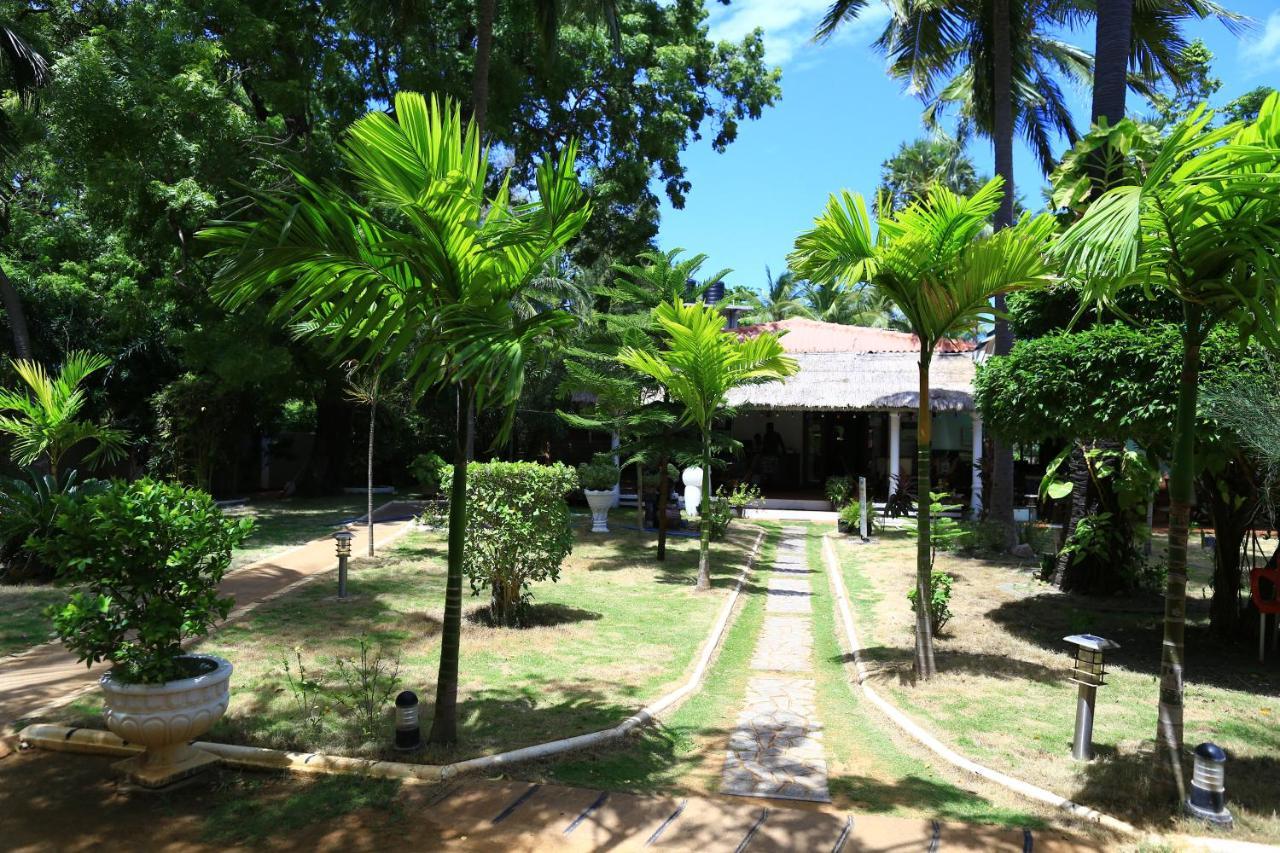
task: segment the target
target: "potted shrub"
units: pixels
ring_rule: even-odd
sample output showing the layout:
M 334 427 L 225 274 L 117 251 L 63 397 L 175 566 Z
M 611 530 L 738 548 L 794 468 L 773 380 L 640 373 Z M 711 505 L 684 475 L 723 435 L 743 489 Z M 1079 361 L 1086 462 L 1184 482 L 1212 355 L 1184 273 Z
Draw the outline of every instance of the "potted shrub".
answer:
M 231 610 L 232 599 L 219 596 L 218 587 L 229 564 L 232 549 L 243 542 L 253 523 L 226 519 L 208 494 L 179 485 L 146 479 L 131 483 L 115 481 L 104 491 L 67 505 L 52 530 L 33 544 L 59 571 L 59 581 L 79 587 L 65 604 L 48 609 L 61 642 L 87 664 L 110 660 L 112 668 L 101 677 L 107 727 L 126 741 L 146 746 L 146 753 L 117 764 L 137 783 L 155 788 L 192 774 L 217 759 L 187 745 L 214 724 L 227 708 L 232 664 L 214 656 L 183 653 L 183 641 L 202 637 Z
M 831 476 L 825 482 L 825 493 L 833 508 L 837 512 L 841 511 L 848 502 L 854 499 L 857 489 L 855 482 L 852 478 L 845 476 Z
M 620 479 L 620 468 L 608 457 L 598 453 L 590 463 L 581 463 L 578 467 L 578 476 L 592 514 L 592 532 L 608 532 L 607 523 L 608 512 L 614 500 L 614 488 Z
M 839 514 L 838 521 L 838 532 L 851 534 L 860 532 L 861 505 L 859 501 L 853 500 L 844 505 Z M 868 537 L 874 533 L 875 512 L 869 505 L 867 518 L 868 530 Z

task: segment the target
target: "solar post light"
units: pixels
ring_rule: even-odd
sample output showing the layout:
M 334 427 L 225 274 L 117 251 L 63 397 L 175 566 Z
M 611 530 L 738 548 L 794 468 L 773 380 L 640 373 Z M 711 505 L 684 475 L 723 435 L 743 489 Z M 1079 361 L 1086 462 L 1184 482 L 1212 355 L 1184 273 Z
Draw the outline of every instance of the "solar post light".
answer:
M 865 476 L 859 476 L 858 481 L 859 492 L 860 512 L 859 520 L 860 526 L 860 540 L 865 543 L 869 541 L 868 528 L 868 506 L 867 483 Z
M 394 748 L 399 751 L 410 751 L 418 749 L 421 745 L 421 735 L 418 708 L 418 698 L 414 692 L 406 690 L 398 694 L 395 700 L 395 725 Z
M 1193 773 L 1188 797 L 1184 805 L 1188 815 L 1225 828 L 1233 827 L 1233 817 L 1225 805 L 1225 762 L 1227 757 L 1225 751 L 1215 744 L 1207 742 L 1198 745 L 1194 751 Z
M 343 529 L 336 532 L 334 536 L 336 543 L 336 551 L 338 559 L 338 597 L 342 599 L 347 597 L 347 569 L 348 559 L 351 554 L 351 544 L 354 534 L 349 530 Z
M 1119 644 L 1092 634 L 1065 636 L 1064 641 L 1077 647 L 1071 680 L 1078 684 L 1077 706 L 1072 751 L 1073 757 L 1078 760 L 1087 761 L 1094 757 L 1092 738 L 1093 723 L 1097 688 L 1105 683 L 1104 652 L 1120 648 Z

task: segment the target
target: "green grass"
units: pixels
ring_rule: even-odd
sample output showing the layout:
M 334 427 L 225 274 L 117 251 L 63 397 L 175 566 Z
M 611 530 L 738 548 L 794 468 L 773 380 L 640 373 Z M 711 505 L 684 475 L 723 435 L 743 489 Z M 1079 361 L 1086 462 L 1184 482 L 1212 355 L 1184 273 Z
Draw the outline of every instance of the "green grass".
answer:
M 1065 595 L 1032 579 L 1016 564 L 940 553 L 938 566 L 956 576 L 951 608 L 955 615 L 935 644 L 939 675 L 928 684 L 911 685 L 913 622 L 905 595 L 913 580 L 913 541 L 884 535 L 876 546 L 842 546 L 842 564 L 875 683 L 897 705 L 946 742 L 977 761 L 1151 829 L 1198 832 L 1202 828 L 1173 819 L 1172 788 L 1153 760 L 1161 622 L 1158 597 L 1098 598 Z M 1211 739 L 1229 751 L 1228 786 L 1237 825 L 1234 838 L 1257 840 L 1280 838 L 1275 792 L 1280 789 L 1280 735 L 1275 734 L 1280 711 L 1280 684 L 1274 668 L 1257 666 L 1247 647 L 1215 644 L 1198 613 L 1188 623 L 1185 716 L 1187 745 Z M 1068 679 L 1072 656 L 1061 637 L 1087 630 L 1121 642 L 1122 648 L 1109 656 L 1107 682 L 1098 692 L 1094 740 L 1099 758 L 1085 765 L 1070 759 L 1076 688 Z
M 243 547 L 234 551 L 231 568 L 235 569 L 263 559 L 272 554 L 328 534 L 342 521 L 364 514 L 367 498 L 362 495 L 344 495 L 335 497 L 307 498 L 255 502 L 246 506 L 227 509 L 227 514 L 236 517 L 247 517 L 255 519 L 255 530 Z M 43 613 L 48 606 L 66 601 L 70 591 L 50 585 L 0 584 L 0 656 L 16 653 L 52 639 L 52 624 Z
M 261 560 L 275 552 L 302 544 L 328 534 L 342 522 L 365 514 L 367 507 L 367 496 L 345 494 L 339 496 L 256 501 L 240 507 L 227 508 L 226 512 L 229 516 L 252 518 L 255 523 L 254 531 L 242 547 L 235 552 L 232 563 L 233 569 Z M 387 499 L 387 495 L 375 495 L 375 508 Z
M 713 790 L 719 781 L 719 763 L 744 697 L 749 676 L 749 664 L 764 615 L 764 591 L 777 542 L 777 524 L 764 522 L 767 533 L 737 612 L 701 688 L 666 718 L 639 731 L 638 735 L 622 746 L 581 753 L 531 769 L 561 783 L 607 790 L 654 792 L 704 787 Z
M 398 781 L 351 776 L 328 776 L 284 786 L 267 784 L 272 780 L 242 775 L 225 774 L 212 795 L 212 803 L 203 816 L 203 840 L 221 844 L 254 844 L 276 839 L 284 839 L 309 829 L 321 820 L 329 822 L 354 812 L 367 809 L 384 813 L 389 820 L 402 820 L 404 816 L 396 799 L 400 786 Z
M 834 800 L 844 807 L 859 811 L 905 816 L 922 814 L 945 819 L 1034 828 L 1043 826 L 1043 820 L 1031 812 L 994 803 L 975 792 L 953 784 L 925 761 L 903 750 L 891 724 L 863 702 L 850 678 L 851 663 L 846 663 L 836 623 L 835 606 L 822 556 L 822 529 L 812 525 L 808 530 L 809 566 L 815 573 L 812 577 L 818 712 L 825 726 L 824 740 L 829 760 L 829 785 Z
M 56 587 L 35 585 L 0 585 L 0 656 L 16 653 L 51 639 L 52 625 L 43 612 L 49 606 L 66 600 L 67 591 Z
M 458 749 L 426 751 L 416 757 L 422 762 L 443 762 L 611 727 L 675 684 L 687 671 L 740 567 L 753 534 L 740 526 L 714 548 L 713 592 L 696 594 L 697 540 L 673 537 L 665 564 L 653 560 L 650 536 L 620 530 L 606 536 L 589 534 L 585 520 L 576 527 L 578 545 L 563 567 L 559 582 L 534 584 L 530 628 L 490 628 L 481 617 L 485 598 L 465 598 L 460 672 Z M 236 664 L 231 709 L 209 736 L 213 739 L 264 746 L 367 756 L 388 756 L 390 701 L 377 701 L 383 712 L 373 733 L 361 733 L 334 697 L 343 690 L 335 662 L 357 656 L 361 637 L 384 650 L 388 669 L 398 664 L 398 686 L 418 692 L 424 721 L 432 717 L 444 594 L 444 540 L 439 533 L 412 533 L 374 560 L 357 560 L 350 569 L 350 599 L 337 601 L 331 572 L 216 632 L 199 650 L 227 657 Z M 319 724 L 306 726 L 285 680 L 284 660 L 295 664 L 299 650 L 310 677 L 322 685 Z

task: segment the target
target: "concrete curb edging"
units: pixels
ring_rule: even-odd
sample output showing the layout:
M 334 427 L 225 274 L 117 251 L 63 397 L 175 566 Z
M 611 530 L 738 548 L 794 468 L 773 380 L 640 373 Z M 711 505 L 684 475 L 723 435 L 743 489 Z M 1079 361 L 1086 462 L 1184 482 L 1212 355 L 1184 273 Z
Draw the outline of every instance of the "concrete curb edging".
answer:
M 862 648 L 855 628 L 848 596 L 829 533 L 823 539 L 823 557 L 838 603 L 842 625 L 855 663 L 857 684 L 867 698 L 896 725 L 920 743 L 956 767 L 1000 785 L 1030 799 L 1039 801 L 1126 835 L 1144 835 L 1140 830 L 1128 823 L 972 761 L 948 747 L 875 691 L 867 682 L 867 674 L 862 656 Z
M 733 590 L 725 602 L 704 644 L 693 672 L 683 684 L 643 708 L 613 728 L 440 766 L 379 761 L 196 741 L 192 746 L 215 754 L 229 766 L 259 770 L 284 770 L 313 774 L 355 774 L 413 782 L 437 782 L 470 772 L 486 770 L 584 748 L 622 737 L 680 703 L 699 687 L 716 652 L 721 645 L 738 600 L 753 569 L 765 536 L 765 530 L 757 528 L 758 533 Z M 34 724 L 23 729 L 19 736 L 21 745 L 51 750 L 126 757 L 142 752 L 142 747 L 127 743 L 110 732 L 48 724 Z M 282 593 L 311 579 L 306 578 L 278 592 Z

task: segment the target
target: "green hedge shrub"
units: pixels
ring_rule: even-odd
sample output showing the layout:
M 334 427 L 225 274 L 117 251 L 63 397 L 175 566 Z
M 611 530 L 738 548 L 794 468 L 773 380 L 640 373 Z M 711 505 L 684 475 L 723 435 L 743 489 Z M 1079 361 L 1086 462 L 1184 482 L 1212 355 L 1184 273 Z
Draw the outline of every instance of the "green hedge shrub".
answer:
M 196 675 L 184 667 L 182 641 L 204 635 L 231 610 L 233 599 L 219 596 L 218 588 L 235 549 L 253 529 L 251 520 L 228 520 L 207 493 L 174 484 L 145 479 L 130 483 L 116 480 L 104 491 L 75 502 L 63 496 L 53 529 L 34 543 L 43 557 L 59 568 L 58 581 L 83 586 L 63 605 L 48 609 L 61 641 L 84 662 L 112 661 L 114 675 L 125 682 L 155 684 Z
M 839 518 L 847 527 L 849 533 L 854 534 L 860 533 L 861 502 L 854 500 L 848 503 L 840 510 Z M 868 535 L 872 535 L 875 530 L 875 512 L 873 507 L 868 507 L 867 523 L 868 527 Z
M 424 495 L 429 498 L 436 497 L 440 492 L 444 481 L 442 472 L 451 466 L 439 455 L 433 452 L 416 455 L 409 467 L 409 472 L 418 483 Z
M 576 471 L 562 464 L 545 465 L 519 462 L 472 463 L 468 470 L 467 495 L 467 525 L 464 567 L 474 594 L 489 590 L 491 617 L 496 624 L 522 625 L 526 615 L 530 584 L 546 580 L 557 581 L 563 559 L 571 552 L 573 541 L 570 512 L 564 497 L 580 486 Z
M 56 568 L 43 558 L 29 543 L 46 535 L 51 531 L 61 508 L 72 505 L 87 496 L 104 491 L 108 485 L 106 481 L 95 479 L 79 480 L 76 470 L 66 471 L 56 479 L 51 475 L 28 469 L 26 479 L 0 478 L 0 577 L 7 581 L 31 581 L 46 583 L 54 580 Z

